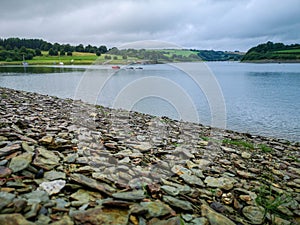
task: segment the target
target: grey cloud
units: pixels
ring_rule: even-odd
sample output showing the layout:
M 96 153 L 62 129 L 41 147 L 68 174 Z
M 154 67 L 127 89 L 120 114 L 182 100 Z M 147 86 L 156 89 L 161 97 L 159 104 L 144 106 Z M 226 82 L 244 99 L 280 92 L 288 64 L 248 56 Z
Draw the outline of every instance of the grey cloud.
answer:
M 47 1 L 31 0 L 23 1 L 12 0 L 1 3 L 0 14 L 1 14 L 0 27 L 2 37 L 14 36 L 43 38 L 50 41 L 76 44 L 80 43 L 97 45 L 104 44 L 116 46 L 129 42 L 144 40 L 155 40 L 169 41 L 185 47 L 222 49 L 233 50 L 237 49 L 245 50 L 263 41 L 300 42 L 300 16 L 299 11 L 300 1 L 296 0 L 188 0 L 114 0 L 108 1 L 86 0 L 71 0 L 61 1 L 57 0 Z

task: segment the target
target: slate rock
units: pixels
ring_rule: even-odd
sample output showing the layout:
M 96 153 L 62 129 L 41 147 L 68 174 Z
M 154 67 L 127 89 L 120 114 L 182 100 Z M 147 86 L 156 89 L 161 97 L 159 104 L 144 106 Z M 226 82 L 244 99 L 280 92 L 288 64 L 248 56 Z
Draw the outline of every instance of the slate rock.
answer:
M 13 145 L 9 145 L 4 147 L 0 149 L 0 157 L 4 156 L 9 155 L 21 149 L 21 145 L 19 144 L 11 144 Z
M 157 201 L 151 202 L 144 202 L 140 203 L 140 205 L 148 210 L 147 217 L 147 218 L 158 217 L 165 216 L 174 213 L 174 211 L 166 204 L 158 200 Z
M 135 191 L 124 192 L 120 192 L 114 193 L 111 195 L 115 198 L 125 200 L 141 200 L 145 198 L 146 197 L 143 190 L 133 190 Z
M 34 165 L 44 169 L 46 170 L 50 170 L 54 168 L 59 165 L 60 158 L 53 152 L 45 149 L 43 148 L 37 148 L 36 152 L 36 156 L 33 162 Z
M 1 210 L 7 206 L 8 204 L 12 203 L 15 197 L 15 195 L 10 193 L 4 192 L 0 192 L 0 210 Z
M 71 174 L 69 175 L 71 179 L 72 180 L 78 183 L 89 187 L 93 189 L 95 189 L 109 196 L 111 196 L 112 192 L 116 191 L 115 190 L 114 188 L 104 183 L 101 183 L 97 181 L 82 174 Z
M 231 225 L 235 225 L 235 223 L 226 217 L 221 214 L 216 212 L 210 208 L 210 207 L 205 204 L 202 204 L 201 207 L 201 215 L 207 218 L 210 224 L 213 225 L 218 225 L 222 224 Z
M 252 224 L 262 224 L 264 220 L 265 210 L 265 209 L 261 207 L 251 206 L 245 206 L 242 211 L 244 215 L 251 223 Z
M 204 182 L 206 183 L 208 187 L 214 187 L 226 190 L 230 190 L 234 187 L 234 183 L 237 181 L 235 179 L 227 177 L 222 177 L 218 178 L 207 176 Z
M 65 179 L 66 179 L 66 174 L 64 172 L 54 171 L 56 170 L 53 170 L 45 172 L 44 177 L 45 179 L 50 180 Z
M 35 225 L 35 223 L 31 222 L 26 219 L 20 214 L 15 213 L 13 214 L 0 214 L 0 225 Z
M 52 136 L 45 136 L 43 137 L 38 141 L 42 144 L 44 144 L 48 145 L 52 143 L 53 143 L 54 139 Z
M 11 159 L 11 161 L 9 165 L 9 168 L 15 173 L 25 169 L 28 167 L 32 160 L 33 153 L 31 153 L 27 152 L 17 156 Z
M 2 166 L 0 166 L 0 178 L 4 178 L 10 176 L 12 174 L 12 170 L 9 168 Z
M 56 194 L 60 192 L 64 187 L 66 185 L 66 181 L 64 180 L 53 180 L 55 181 L 45 182 L 44 182 L 39 185 L 40 189 L 44 190 L 50 195 Z
M 33 191 L 29 193 L 23 195 L 25 199 L 26 198 L 28 200 L 28 204 L 32 204 L 45 203 L 49 202 L 49 196 L 47 192 L 39 190 L 35 190 L 37 191 Z
M 96 209 L 89 209 L 83 212 L 76 213 L 75 212 L 73 216 L 77 224 L 86 225 L 97 225 L 101 224 L 110 225 L 126 225 L 128 224 L 129 216 L 129 212 L 128 210 L 116 209 L 109 209 L 103 208 L 105 209 L 98 208 L 94 208 Z
M 169 204 L 170 205 L 185 211 L 192 211 L 193 209 L 192 204 L 190 202 L 183 200 L 178 199 L 171 196 L 163 196 L 163 201 Z

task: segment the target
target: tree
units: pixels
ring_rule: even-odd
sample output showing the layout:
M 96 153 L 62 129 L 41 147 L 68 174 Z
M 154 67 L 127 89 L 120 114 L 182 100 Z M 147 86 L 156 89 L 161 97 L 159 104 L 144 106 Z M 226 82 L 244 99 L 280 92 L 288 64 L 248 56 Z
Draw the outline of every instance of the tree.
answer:
M 80 52 L 84 52 L 84 46 L 81 44 L 79 44 L 79 45 L 75 47 L 75 51 Z
M 67 56 L 72 56 L 72 52 L 70 51 L 68 51 L 67 54 Z
M 119 54 L 119 51 L 117 47 L 114 47 L 110 49 L 109 52 L 111 54 Z
M 38 56 L 42 56 L 42 54 L 40 49 L 35 49 L 35 55 Z
M 99 51 L 102 55 L 103 54 L 107 52 L 107 47 L 103 45 L 99 47 Z
M 5 47 L 6 50 L 12 50 L 13 48 L 12 49 L 11 45 L 7 44 Z
M 51 56 L 57 56 L 58 55 L 58 51 L 55 49 L 52 48 L 50 49 L 48 54 Z

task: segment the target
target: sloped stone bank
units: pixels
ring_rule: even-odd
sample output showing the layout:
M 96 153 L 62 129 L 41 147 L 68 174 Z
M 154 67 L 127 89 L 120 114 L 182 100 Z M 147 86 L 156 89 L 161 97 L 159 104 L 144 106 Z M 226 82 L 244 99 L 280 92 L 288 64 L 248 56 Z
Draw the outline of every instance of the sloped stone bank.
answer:
M 192 225 L 211 224 L 300 224 L 300 170 L 299 143 L 292 143 L 286 140 L 280 140 L 207 127 L 199 124 L 188 123 L 136 113 L 90 105 L 82 102 L 1 88 L 0 90 L 0 224 L 120 224 L 174 225 L 188 224 Z

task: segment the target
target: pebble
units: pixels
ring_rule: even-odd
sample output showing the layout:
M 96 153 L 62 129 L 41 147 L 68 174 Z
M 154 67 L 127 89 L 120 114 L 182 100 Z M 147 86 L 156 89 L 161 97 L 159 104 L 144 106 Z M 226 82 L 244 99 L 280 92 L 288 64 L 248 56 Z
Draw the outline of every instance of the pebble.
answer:
M 64 180 L 53 180 L 55 181 L 45 182 L 44 182 L 39 185 L 40 189 L 44 190 L 50 195 L 56 194 L 60 192 L 62 188 L 66 185 L 66 181 Z
M 250 224 L 262 224 L 264 220 L 265 210 L 265 209 L 261 207 L 251 206 L 245 206 L 242 211 L 243 211 L 244 216 L 252 223 Z
M 238 133 L 231 131 L 137 113 L 91 105 L 82 102 L 8 89 L 0 88 L 1 93 L 4 93 L 11 98 L 1 98 L 0 119 L 0 224 L 52 224 L 57 225 L 68 224 L 110 224 L 171 225 L 185 224 L 190 225 L 229 224 L 299 224 L 300 193 L 299 144 L 277 139 Z M 257 198 L 266 198 L 271 201 L 279 197 L 284 201 L 264 217 L 265 207 L 258 203 Z M 255 147 L 251 152 L 235 144 L 223 143 L 224 139 L 251 143 Z M 268 146 L 274 150 L 265 154 L 259 150 L 260 143 Z
M 221 214 L 216 212 L 210 208 L 210 207 L 205 204 L 202 204 L 201 207 L 201 215 L 206 217 L 211 225 L 217 225 L 222 224 L 231 225 L 235 225 L 235 223 L 226 217 Z
M 235 179 L 227 177 L 213 178 L 215 177 L 207 176 L 204 181 L 207 185 L 209 187 L 213 187 L 222 189 L 226 190 L 230 190 L 234 187 L 234 183 L 237 181 Z

